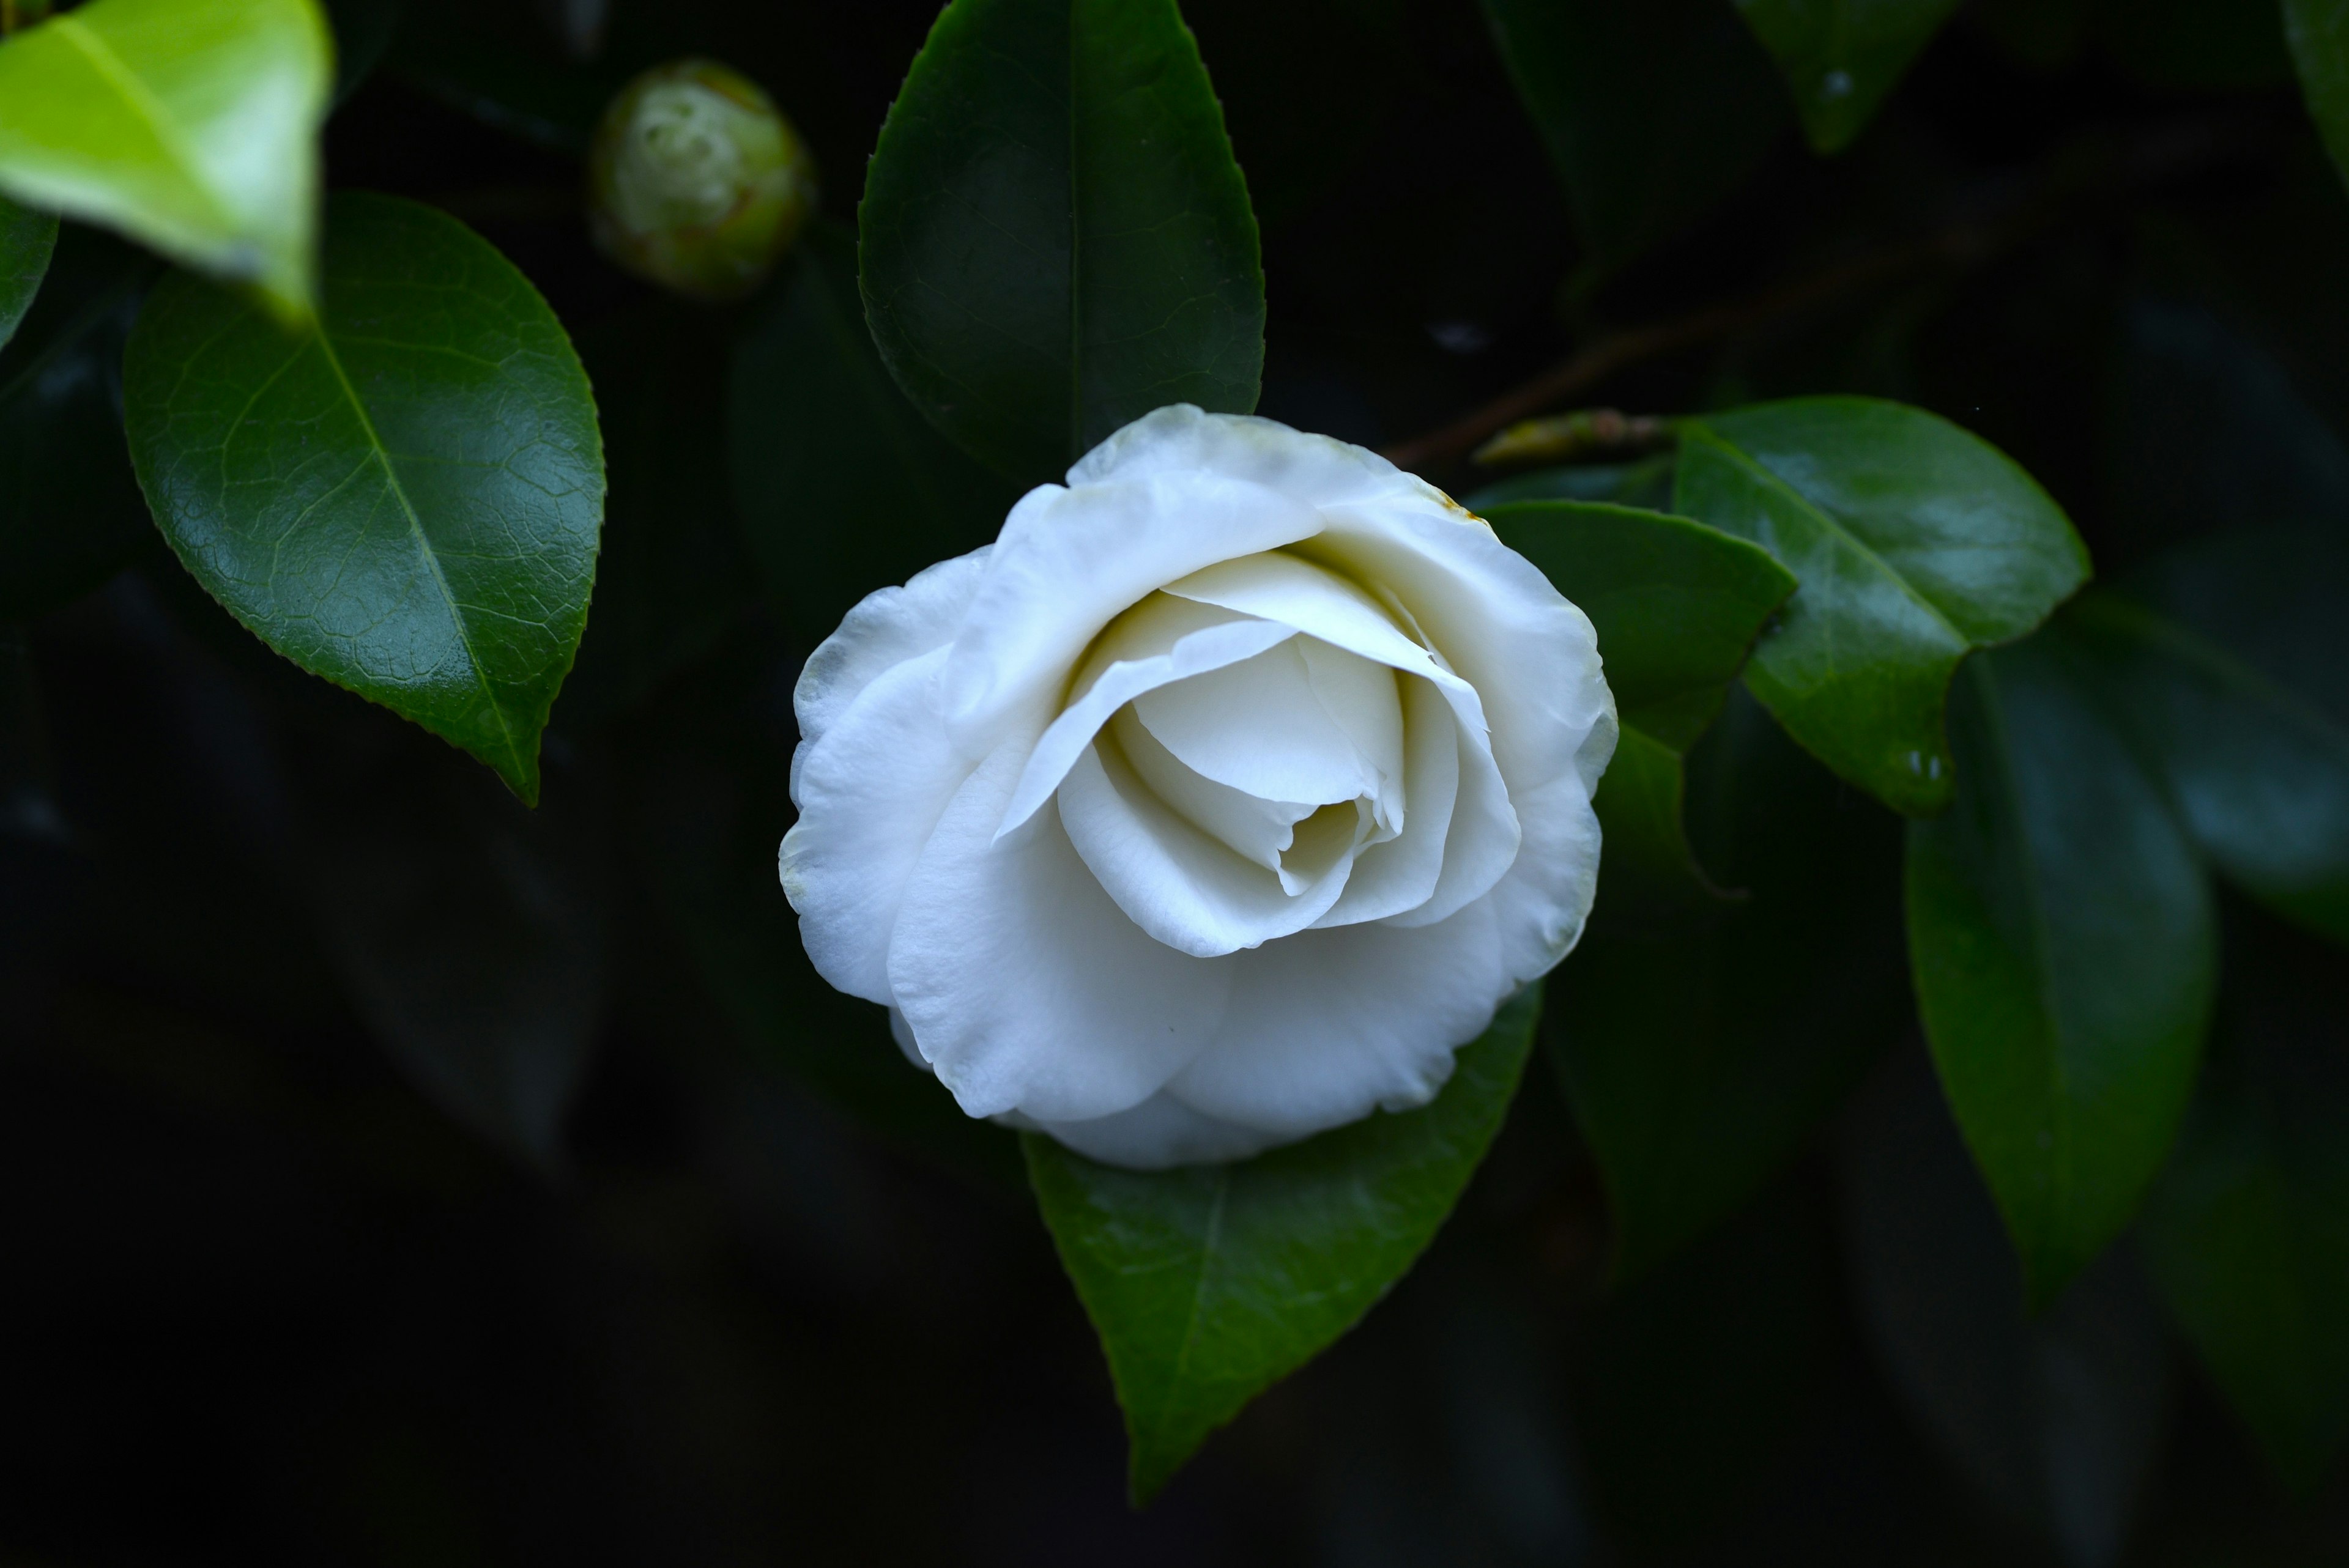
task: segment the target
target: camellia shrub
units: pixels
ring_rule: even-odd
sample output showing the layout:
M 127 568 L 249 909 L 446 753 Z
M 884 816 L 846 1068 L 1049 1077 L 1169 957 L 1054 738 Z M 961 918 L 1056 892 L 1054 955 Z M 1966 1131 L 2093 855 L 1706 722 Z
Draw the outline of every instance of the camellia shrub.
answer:
M 102 1471 L 116 1494 L 170 1467 L 138 1436 L 7 1457 L 1 1513 L 40 1560 L 602 1561 L 636 1474 L 575 1433 L 575 1387 L 420 1352 L 415 1377 L 374 1369 L 413 1325 L 356 1315 L 625 1231 L 648 1255 L 719 1257 L 718 1199 L 792 1215 L 830 1326 L 776 1356 L 688 1325 L 803 1310 L 603 1312 L 608 1387 L 679 1395 L 676 1454 L 728 1449 L 730 1431 L 1024 1407 L 1007 1344 L 1084 1351 L 1071 1298 L 1108 1366 L 1061 1421 L 1085 1458 L 993 1454 L 995 1427 L 936 1415 L 954 1435 L 914 1446 L 863 1436 L 644 1507 L 703 1519 L 713 1562 L 852 1527 L 865 1560 L 1124 1560 L 1095 1517 L 1110 1393 L 1146 1509 L 1216 1433 L 1281 1384 L 1170 1500 L 1206 1561 L 2349 1562 L 2349 0 L 0 0 L 0 1143 L 14 1145 L 12 1205 L 94 1241 L 7 1249 L 53 1295 L 0 1309 L 36 1358 L 91 1324 L 157 1340 L 113 1295 L 119 1251 L 145 1258 L 92 1161 L 137 1158 L 143 1195 L 297 1137 L 296 1173 L 222 1179 L 181 1220 L 146 1222 L 207 1255 L 221 1219 L 295 1192 L 377 1264 L 285 1288 L 326 1352 L 259 1340 L 231 1380 L 284 1390 L 285 1499 L 80 1535 L 59 1476 Z M 159 1153 L 148 1099 L 274 1128 Z M 150 1402 L 190 1419 L 242 1396 L 174 1364 Z M 307 1253 L 304 1224 L 255 1221 L 254 1259 Z

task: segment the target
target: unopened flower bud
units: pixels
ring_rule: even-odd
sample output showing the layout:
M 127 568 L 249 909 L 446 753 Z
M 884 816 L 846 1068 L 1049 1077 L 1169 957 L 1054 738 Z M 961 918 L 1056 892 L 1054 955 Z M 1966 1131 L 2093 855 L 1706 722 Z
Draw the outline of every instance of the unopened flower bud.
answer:
M 620 265 L 678 293 L 709 300 L 737 299 L 754 289 L 791 245 L 818 203 L 814 163 L 799 135 L 763 91 L 737 73 L 708 60 L 688 59 L 656 67 L 627 84 L 605 111 L 591 150 L 592 220 L 597 244 Z

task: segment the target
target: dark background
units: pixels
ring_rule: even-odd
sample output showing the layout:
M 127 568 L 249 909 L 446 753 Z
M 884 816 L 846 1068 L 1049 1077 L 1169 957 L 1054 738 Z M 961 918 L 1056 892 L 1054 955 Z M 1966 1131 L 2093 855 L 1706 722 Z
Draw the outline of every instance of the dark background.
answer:
M 788 810 L 789 688 L 809 638 L 758 589 L 725 482 L 725 352 L 761 309 L 665 303 L 594 254 L 580 213 L 578 146 L 605 97 L 645 64 L 706 51 L 766 85 L 815 147 L 831 215 L 852 222 L 864 158 L 934 5 L 624 0 L 584 63 L 520 0 L 387 5 L 338 6 L 347 70 L 378 57 L 329 128 L 328 181 L 432 200 L 480 228 L 533 276 L 584 346 L 615 452 L 607 552 L 582 661 L 553 721 L 544 808 L 524 814 L 477 765 L 270 655 L 194 589 L 125 497 L 76 520 L 129 563 L 0 645 L 0 1563 L 750 1563 L 794 1558 L 1037 1563 L 2061 1563 L 2065 1530 L 2021 1475 L 2118 1448 L 2150 1454 L 2121 1539 L 2131 1564 L 2349 1563 L 2349 1482 L 2289 1498 L 2182 1346 L 2168 1342 L 2122 1431 L 2069 1429 L 1998 1379 L 2016 1356 L 1901 1315 L 1922 1298 L 2014 1316 L 2012 1265 L 1909 1037 L 1863 1040 L 1853 1097 L 1744 1216 L 1638 1280 L 1610 1288 L 1605 1203 L 1547 1066 L 1537 1058 L 1497 1150 L 1433 1253 L 1353 1336 L 1245 1414 L 1146 1514 L 1123 1504 L 1122 1435 L 1101 1357 L 1020 1183 L 1009 1140 L 955 1123 L 891 1048 L 876 1009 L 831 999 L 806 972 L 770 867 Z M 1609 328 L 1661 321 L 1929 236 L 1957 237 L 1859 285 L 1615 376 L 1593 397 L 1647 413 L 1795 392 L 1857 390 L 1922 403 L 2002 445 L 2070 511 L 2108 579 L 2167 542 L 2235 524 L 2349 518 L 2349 204 L 2307 126 L 2266 5 L 2165 0 L 2185 40 L 2025 64 L 1978 9 L 1960 15 L 1851 151 L 1822 161 L 1786 126 L 1756 174 L 1710 220 L 1599 288 L 1568 287 L 1580 259 L 1554 176 L 1473 5 L 1455 0 L 1189 0 L 1262 222 L 1270 314 L 1264 413 L 1376 446 L 1436 428 Z M 2339 1056 L 2338 956 L 2232 905 L 2218 1060 L 2246 1007 Z M 1786 756 L 1837 851 L 1872 867 L 1863 927 L 1898 931 L 1890 819 Z M 1851 966 L 1899 986 L 1898 942 L 1854 943 Z M 1550 1027 L 1572 1027 L 1573 964 L 1551 985 Z M 1936 1356 L 1971 1405 L 1934 1406 Z

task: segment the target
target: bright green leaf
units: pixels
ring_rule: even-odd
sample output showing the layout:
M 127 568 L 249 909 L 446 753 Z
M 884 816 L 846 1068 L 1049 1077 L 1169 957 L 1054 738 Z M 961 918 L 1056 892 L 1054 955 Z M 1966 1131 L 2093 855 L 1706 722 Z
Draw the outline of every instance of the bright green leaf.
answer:
M 1071 461 L 1118 428 L 1161 406 L 1187 401 L 1223 413 L 1254 409 L 1263 359 L 1264 300 L 1255 222 L 1206 72 L 1173 0 L 957 0 L 941 15 L 880 132 L 860 210 L 863 297 L 882 356 L 916 407 L 966 449 L 1022 484 L 1056 479 Z
M 318 169 L 317 136 L 333 77 L 330 33 L 314 0 L 95 0 L 0 43 L 0 191 L 27 204 L 116 228 L 173 258 L 224 279 L 253 284 L 281 318 L 298 323 L 313 314 Z
M 0 354 L 0 622 L 30 619 L 77 599 L 120 569 L 153 533 L 132 470 L 119 415 L 123 347 L 154 262 L 98 231 L 72 225 L 60 238 L 47 277 L 15 337 Z
M 1930 814 L 1949 803 L 1952 781 L 1941 710 L 1951 673 L 1970 650 L 2023 635 L 2087 578 L 2087 552 L 2059 508 L 2019 467 L 1980 438 L 1923 410 L 1861 397 L 1819 397 L 1759 405 L 1690 421 L 1683 427 L 1674 509 L 1765 546 L 1795 573 L 1802 586 L 1746 666 L 1745 682 L 1797 739 L 1843 777 L 1907 814 Z
M 2282 0 L 2285 34 L 2307 104 L 2336 165 L 2349 180 L 2349 0 Z
M 865 325 L 856 291 L 854 239 L 843 227 L 827 223 L 812 228 L 771 302 L 736 350 L 730 397 L 733 481 L 751 551 L 795 632 L 811 646 L 831 633 L 852 606 L 875 589 L 902 583 L 936 561 L 967 552 L 994 538 L 1018 491 L 949 443 L 904 398 L 879 358 Z
M 578 645 L 593 579 L 605 489 L 602 451 L 589 386 L 563 328 L 526 279 L 485 242 L 444 213 L 403 200 L 355 194 L 330 204 L 319 329 L 291 338 L 236 296 L 183 275 L 165 282 L 142 310 L 125 358 L 126 418 L 140 480 L 167 539 L 202 584 L 262 640 L 305 668 L 388 707 L 487 761 L 526 802 L 537 799 L 539 735 Z
M 1955 9 L 1958 0 L 1733 0 L 1739 11 L 1778 62 L 1813 148 L 1823 154 L 1837 151 L 1856 139 L 1918 55 Z
M 2164 794 L 2099 707 L 2064 626 L 1971 662 L 1951 710 L 1960 767 L 1957 800 L 1944 818 L 1909 824 L 1906 874 L 1909 936 L 1920 1007 L 1950 1101 L 2013 1237 L 2033 1304 L 2050 1302 L 2128 1222 L 2164 1159 L 2193 1088 L 2216 979 L 2216 922 L 2207 878 Z
M 1236 1164 L 1142 1173 L 1097 1164 L 1038 1134 L 1023 1136 L 1031 1181 L 1061 1259 L 1102 1339 L 1130 1436 L 1129 1485 L 1138 1502 L 1152 1498 L 1206 1438 L 1268 1385 L 1304 1364 L 1355 1324 L 1413 1263 L 1450 1212 L 1501 1123 L 1530 1047 L 1540 993 L 1531 986 L 1504 1006 L 1485 1036 L 1460 1049 L 1452 1079 L 1431 1106 L 1402 1114 L 1375 1113 L 1367 1119 Z
M 1526 556 L 1590 617 L 1623 727 L 1620 743 L 1595 797 L 1606 837 L 1604 920 L 1702 904 L 1714 896 L 1689 846 L 1682 822 L 1682 754 L 1713 718 L 1754 639 L 1795 587 L 1794 576 L 1758 546 L 1684 518 L 1614 505 L 1568 501 L 1523 501 L 1494 507 L 1485 514 L 1504 541 Z
M 55 216 L 25 209 L 0 196 L 0 348 L 5 347 L 37 294 L 48 266 L 58 231 Z
M 1552 1061 L 1602 1176 L 1614 1220 L 1616 1274 L 1638 1276 L 1745 1205 L 1847 1093 L 1909 1013 L 1897 898 L 1898 819 L 1849 791 L 1791 742 L 1749 696 L 1735 693 L 1723 718 L 1689 756 L 1689 821 L 1705 865 L 1742 896 L 1679 920 L 1619 918 L 1620 815 L 1607 820 L 1607 853 L 1589 934 L 1548 983 L 1553 1005 L 1544 1031 Z
M 1485 10 L 1512 78 L 1559 172 L 1585 244 L 1599 270 L 1609 270 L 1679 233 L 1732 191 L 1769 151 L 1785 122 L 1785 105 L 1768 57 L 1718 0 L 1485 0 Z
M 2157 768 L 2189 833 L 2218 867 L 2253 896 L 2309 928 L 2349 943 L 2349 626 L 2340 609 L 2349 592 L 2349 552 L 2328 535 L 2263 531 L 2212 539 L 2164 559 L 2141 579 L 2144 594 L 2095 594 L 2066 618 L 2098 658 L 2104 693 Z
M 2230 927 L 2229 971 L 2211 1063 L 2170 1163 L 2151 1194 L 2138 1233 L 2141 1247 L 2175 1317 L 2291 1485 L 2313 1491 L 2349 1443 L 2349 1047 L 2337 998 L 2338 954 L 2297 934 L 2249 916 Z
M 1859 1319 L 1892 1392 L 1960 1477 L 2005 1521 L 2046 1538 L 2072 1568 L 2108 1568 L 2120 1554 L 2160 1456 L 2170 1397 L 2172 1346 L 2142 1271 L 2125 1250 L 2110 1252 L 2045 1310 L 2027 1314 L 2014 1252 L 1958 1135 L 1922 1052 L 1899 1051 L 1856 1100 L 1843 1126 L 1846 1251 Z M 2020 1550 L 1993 1551 L 1983 1561 L 2035 1560 Z

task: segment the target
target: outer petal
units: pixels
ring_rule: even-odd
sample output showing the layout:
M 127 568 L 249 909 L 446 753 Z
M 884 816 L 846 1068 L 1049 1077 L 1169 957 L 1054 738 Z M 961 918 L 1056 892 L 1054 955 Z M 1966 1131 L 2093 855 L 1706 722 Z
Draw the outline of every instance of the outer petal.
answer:
M 994 838 L 1021 759 L 1009 747 L 982 765 L 956 794 L 919 858 L 891 941 L 889 985 L 924 1056 L 968 1115 L 990 1116 L 1016 1109 L 1040 1119 L 1091 1119 L 1127 1109 L 1151 1096 L 1203 1047 L 1222 1017 L 1231 981 L 1219 963 L 1191 958 L 1153 940 L 1121 912 L 1072 849 L 1056 810 L 1040 811 L 1018 831 Z
M 1366 501 L 1388 495 L 1425 490 L 1429 487 L 1365 449 L 1326 437 L 1300 432 L 1273 420 L 1252 417 L 1210 414 L 1186 404 L 1162 407 L 1111 435 L 1070 469 L 1069 483 L 1074 486 L 1197 471 L 1216 473 L 1266 487 L 1311 507 Z
M 957 635 L 943 696 L 948 724 L 967 750 L 984 751 L 1012 732 L 1040 732 L 1060 702 L 1069 675 L 1089 643 L 1118 614 L 1163 585 L 1216 562 L 1271 550 L 1309 536 L 1322 527 L 1319 513 L 1265 487 L 1206 472 L 1173 472 L 1075 488 L 1040 487 L 1019 500 L 1008 519 Z
M 1480 1034 L 1515 984 L 1504 970 L 1493 903 L 1481 899 L 1439 924 L 1410 930 L 1377 923 L 1310 931 L 1225 960 L 1237 974 L 1227 1014 L 1208 1047 L 1166 1085 L 1172 1096 L 1206 1115 L 1291 1140 L 1356 1119 L 1376 1107 L 1402 1109 L 1429 1101 L 1451 1074 L 1454 1050 Z
M 1584 753 L 1596 763 L 1586 776 L 1580 765 L 1549 784 L 1516 794 L 1516 802 L 1526 840 L 1516 863 L 1488 897 L 1495 913 L 1503 965 L 1514 983 L 1524 983 L 1549 972 L 1577 944 L 1595 897 L 1600 865 L 1600 826 L 1589 801 L 1592 783 L 1611 755 L 1617 733 L 1611 707 L 1605 724 L 1594 728 Z
M 998 1119 L 1021 1130 L 1045 1132 L 1088 1158 L 1131 1169 L 1159 1170 L 1181 1165 L 1221 1162 L 1245 1159 L 1283 1141 L 1278 1136 L 1208 1118 L 1163 1091 L 1128 1110 L 1089 1121 L 1040 1121 L 1013 1113 Z
M 936 677 L 949 652 L 944 645 L 885 670 L 794 755 L 793 797 L 801 814 L 781 842 L 778 867 L 784 892 L 800 917 L 802 940 L 819 974 L 840 991 L 886 1005 L 894 1000 L 887 971 L 891 934 L 918 859 L 945 809 L 973 769 L 950 748 L 936 700 Z
M 802 749 L 820 738 L 873 680 L 885 670 L 949 643 L 980 582 L 991 545 L 925 569 L 902 587 L 883 587 L 859 603 L 808 659 L 794 687 L 793 703 Z M 795 756 L 793 799 L 797 801 Z

